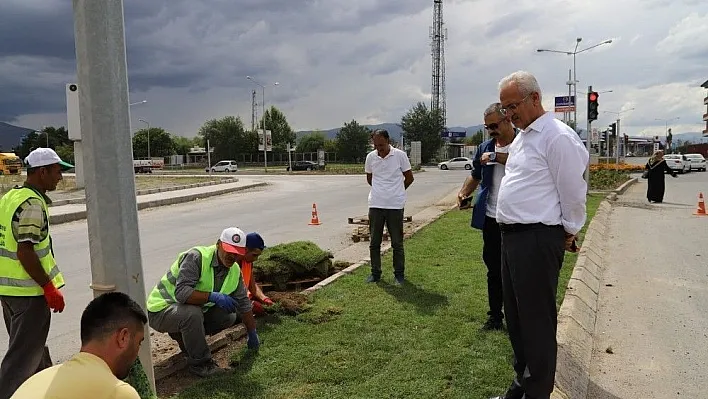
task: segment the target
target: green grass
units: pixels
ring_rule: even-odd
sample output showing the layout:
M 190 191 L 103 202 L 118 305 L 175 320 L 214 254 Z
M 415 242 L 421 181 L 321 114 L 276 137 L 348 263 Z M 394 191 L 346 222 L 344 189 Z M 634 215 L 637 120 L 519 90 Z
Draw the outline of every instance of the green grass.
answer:
M 391 255 L 384 256 L 384 279 L 378 286 L 362 282 L 370 270 L 365 267 L 314 294 L 314 302 L 309 312 L 293 317 L 284 316 L 258 328 L 263 344 L 257 355 L 241 350 L 232 355 L 236 369 L 228 375 L 202 381 L 182 392 L 178 397 L 187 399 L 250 398 L 481 398 L 501 394 L 513 377 L 511 348 L 506 334 L 501 332 L 486 333 L 480 331 L 487 309 L 486 268 L 481 259 L 482 238 L 480 232 L 469 227 L 470 212 L 451 211 L 406 242 L 407 285 L 400 288 L 391 285 Z M 558 301 L 559 305 L 577 255 L 567 254 L 561 274 Z M 594 195 L 588 198 L 588 223 L 603 197 Z

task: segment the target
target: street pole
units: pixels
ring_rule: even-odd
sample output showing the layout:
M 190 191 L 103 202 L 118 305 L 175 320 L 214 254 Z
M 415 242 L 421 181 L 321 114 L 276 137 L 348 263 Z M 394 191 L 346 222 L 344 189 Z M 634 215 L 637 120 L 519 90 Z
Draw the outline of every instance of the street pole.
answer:
M 262 100 L 263 120 L 263 124 L 264 146 L 264 168 L 266 174 L 267 172 L 267 138 L 266 127 L 265 98 L 265 86 L 261 84 L 262 92 Z
M 588 116 L 587 120 L 586 143 L 586 149 L 590 158 L 591 143 L 590 142 L 591 121 Z M 590 159 L 588 158 L 584 175 L 587 185 L 587 191 L 590 192 Z M 592 93 L 592 86 L 588 86 L 588 93 Z
M 288 141 L 287 145 L 288 157 L 289 171 L 292 172 L 292 167 L 291 150 L 292 148 L 290 143 Z
M 84 145 L 83 159 L 85 164 L 87 222 L 92 281 L 90 286 L 95 297 L 106 292 L 117 291 L 126 293 L 145 309 L 146 297 L 139 234 L 134 172 L 131 156 L 130 118 L 124 25 L 123 0 L 73 0 L 74 31 L 79 91 L 79 106 Z M 152 392 L 156 392 L 151 354 L 150 329 L 146 323 L 144 330 L 146 339 L 142 342 L 139 353 L 141 362 L 149 381 Z
M 142 119 L 139 119 L 139 120 L 147 125 L 147 157 L 149 161 L 150 159 L 150 123 Z
M 578 129 L 577 120 L 577 83 L 576 66 L 576 62 L 577 46 L 580 41 L 579 39 L 576 43 L 576 50 L 573 54 L 573 82 L 574 98 L 575 96 L 574 103 L 574 129 L 577 133 Z M 588 142 L 589 140 L 589 128 L 588 130 Z M 589 152 L 589 146 L 588 149 Z
M 569 68 L 569 75 L 567 85 L 568 83 L 568 93 L 569 97 L 572 95 L 571 90 L 571 85 L 574 85 L 573 79 L 571 74 L 571 70 Z M 567 119 L 565 120 L 569 121 L 570 119 L 570 111 L 566 111 Z M 574 129 L 577 133 L 577 122 L 574 121 Z M 578 100 L 574 100 L 574 108 L 578 106 L 575 103 Z
M 620 147 L 621 149 L 620 142 L 621 133 L 620 124 L 620 119 L 618 115 L 618 119 L 616 121 L 616 127 L 617 131 L 616 136 L 616 168 L 619 169 L 620 157 Z
M 210 140 L 207 138 L 206 144 L 207 146 L 206 150 L 207 154 L 208 162 L 208 166 L 209 176 L 213 175 L 212 174 L 211 162 L 210 153 Z

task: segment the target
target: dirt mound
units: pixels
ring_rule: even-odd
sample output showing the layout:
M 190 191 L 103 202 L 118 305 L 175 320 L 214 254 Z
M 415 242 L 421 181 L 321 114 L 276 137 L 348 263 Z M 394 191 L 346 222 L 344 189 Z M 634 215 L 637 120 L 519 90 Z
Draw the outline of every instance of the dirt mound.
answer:
M 281 244 L 267 248 L 253 266 L 254 278 L 261 284 L 272 284 L 275 291 L 284 291 L 287 287 L 287 282 L 296 280 L 316 277 L 325 278 L 334 273 L 332 262 L 333 255 L 329 252 L 323 250 L 311 241 L 297 241 Z
M 306 295 L 295 292 L 284 292 L 270 291 L 265 293 L 270 298 L 275 302 L 275 305 L 269 309 L 270 312 L 275 313 L 280 313 L 290 315 L 297 315 L 310 309 L 310 298 Z

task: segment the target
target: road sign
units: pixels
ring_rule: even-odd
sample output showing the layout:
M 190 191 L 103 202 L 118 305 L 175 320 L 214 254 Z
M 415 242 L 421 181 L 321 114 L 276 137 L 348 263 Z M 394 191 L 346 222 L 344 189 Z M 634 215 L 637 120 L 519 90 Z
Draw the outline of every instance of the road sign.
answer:
M 410 155 L 410 161 L 412 165 L 420 165 L 421 163 L 421 142 L 419 141 L 412 141 L 410 144 L 411 148 Z
M 653 147 L 653 151 L 656 152 L 660 150 L 660 143 L 656 142 Z
M 575 111 L 575 107 L 576 105 L 575 100 L 575 96 L 556 96 L 555 99 L 555 112 L 561 113 L 562 112 L 571 112 Z
M 591 142 L 594 146 L 595 145 L 599 143 L 600 136 L 599 138 L 599 130 L 596 128 L 592 128 L 591 131 Z
M 272 151 L 272 134 L 271 130 L 266 130 L 265 133 L 266 148 L 265 150 L 268 151 Z M 263 131 L 262 129 L 258 129 L 259 148 L 258 146 L 259 151 L 264 151 L 264 137 Z
M 466 131 L 452 131 L 446 130 L 442 132 L 441 133 L 441 137 L 444 138 L 462 138 L 466 137 Z

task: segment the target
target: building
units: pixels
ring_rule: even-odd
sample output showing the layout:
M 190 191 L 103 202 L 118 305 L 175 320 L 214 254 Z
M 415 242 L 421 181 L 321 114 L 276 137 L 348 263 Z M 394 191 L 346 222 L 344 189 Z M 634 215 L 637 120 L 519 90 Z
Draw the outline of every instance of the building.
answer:
M 706 123 L 706 129 L 701 133 L 703 133 L 703 137 L 708 137 L 708 92 L 706 96 L 704 99 L 704 106 L 705 104 L 707 106 L 707 110 L 705 114 L 703 114 L 703 119 Z M 708 90 L 708 80 L 700 86 Z

